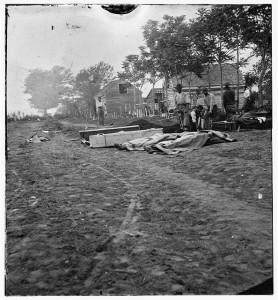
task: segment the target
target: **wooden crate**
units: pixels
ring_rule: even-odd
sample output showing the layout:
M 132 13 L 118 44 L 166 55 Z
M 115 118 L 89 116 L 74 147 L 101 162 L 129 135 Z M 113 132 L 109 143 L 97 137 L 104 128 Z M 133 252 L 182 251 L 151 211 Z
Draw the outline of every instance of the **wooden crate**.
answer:
M 91 135 L 89 138 L 90 143 L 90 147 L 95 148 L 99 148 L 106 147 L 105 135 L 103 134 L 99 134 L 95 135 Z

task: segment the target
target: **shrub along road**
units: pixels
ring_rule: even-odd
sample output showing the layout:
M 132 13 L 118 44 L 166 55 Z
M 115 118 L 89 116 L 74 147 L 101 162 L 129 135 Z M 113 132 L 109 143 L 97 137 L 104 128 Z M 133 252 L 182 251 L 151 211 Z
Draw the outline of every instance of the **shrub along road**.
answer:
M 171 157 L 140 152 L 124 152 L 114 148 L 94 149 L 81 145 L 79 141 L 70 141 L 70 129 L 58 133 L 49 141 L 38 144 L 29 143 L 24 147 L 19 147 L 20 143 L 43 128 L 42 122 L 16 122 L 8 125 L 9 158 L 6 162 L 6 295 L 111 295 L 236 294 L 257 284 L 272 276 L 272 207 L 271 130 L 258 131 L 231 132 L 231 136 L 236 138 L 239 142 L 214 144 L 192 152 L 186 157 Z

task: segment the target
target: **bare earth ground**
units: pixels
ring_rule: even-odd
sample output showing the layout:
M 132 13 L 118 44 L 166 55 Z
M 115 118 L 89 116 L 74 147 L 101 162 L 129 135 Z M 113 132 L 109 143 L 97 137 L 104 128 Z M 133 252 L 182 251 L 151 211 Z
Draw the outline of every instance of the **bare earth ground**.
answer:
M 6 250 L 6 295 L 117 295 L 236 294 L 272 276 L 272 153 L 271 130 L 257 130 L 229 133 L 239 142 L 215 144 L 193 151 L 186 157 L 171 157 L 140 152 L 124 152 L 114 148 L 92 149 L 69 139 L 77 136 L 84 123 L 57 134 L 50 141 L 39 144 L 29 144 L 24 148 L 19 147 L 20 143 L 42 129 L 42 122 L 22 122 L 8 125 L 8 145 L 11 149 L 6 165 Z

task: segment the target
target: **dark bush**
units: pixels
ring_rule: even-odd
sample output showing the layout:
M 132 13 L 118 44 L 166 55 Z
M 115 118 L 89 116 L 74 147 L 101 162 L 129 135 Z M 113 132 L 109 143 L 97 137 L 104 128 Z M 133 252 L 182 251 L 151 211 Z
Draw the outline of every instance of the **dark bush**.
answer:
M 63 124 L 59 122 L 59 121 L 52 118 L 53 119 L 48 119 L 44 121 L 43 126 L 43 130 L 62 130 L 63 128 Z
M 66 113 L 55 113 L 53 117 L 54 117 L 54 119 L 60 120 L 70 118 L 70 115 Z
M 223 110 L 218 108 L 217 113 L 214 119 L 212 120 L 215 122 L 222 121 L 226 120 L 226 113 L 222 111 Z
M 272 106 L 269 102 L 269 104 L 265 104 L 265 105 L 261 106 L 256 110 L 260 112 L 261 111 L 262 111 L 270 113 L 272 113 Z
M 246 98 L 244 104 L 242 108 L 244 112 L 253 111 L 255 108 L 255 102 L 258 101 L 258 92 L 252 92 L 249 97 Z
M 25 116 L 21 117 L 20 121 L 33 121 L 42 120 L 43 118 L 42 116 L 36 115 L 23 115 Z

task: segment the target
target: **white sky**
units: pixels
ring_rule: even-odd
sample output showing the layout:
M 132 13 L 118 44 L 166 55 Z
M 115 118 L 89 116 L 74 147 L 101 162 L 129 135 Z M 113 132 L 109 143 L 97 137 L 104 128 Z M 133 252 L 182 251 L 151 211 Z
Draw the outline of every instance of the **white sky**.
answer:
M 8 112 L 19 111 L 26 113 L 37 112 L 31 109 L 26 99 L 28 95 L 24 94 L 24 80 L 28 74 L 28 70 L 34 68 L 49 69 L 56 64 L 71 69 L 75 73 L 82 69 L 96 64 L 101 61 L 105 61 L 114 67 L 115 73 L 121 70 L 121 64 L 126 55 L 139 53 L 138 47 L 144 44 L 141 27 L 150 19 L 161 20 L 165 14 L 176 16 L 185 14 L 188 19 L 193 18 L 199 6 L 193 5 L 141 5 L 133 12 L 123 16 L 112 14 L 102 9 L 100 5 L 93 5 L 90 10 L 87 6 L 81 4 L 77 6 L 70 5 L 50 6 L 37 5 L 33 6 L 10 6 L 7 31 L 7 108 Z M 73 25 L 78 25 L 79 29 L 68 29 Z
M 56 64 L 70 69 L 75 73 L 82 69 L 96 64 L 101 61 L 105 61 L 114 67 L 115 73 L 121 70 L 121 64 L 126 55 L 139 53 L 138 47 L 144 44 L 142 33 L 142 26 L 150 19 L 161 21 L 165 14 L 174 16 L 185 15 L 188 20 L 194 17 L 200 5 L 181 4 L 180 0 L 177 4 L 149 5 L 139 5 L 132 13 L 121 16 L 110 13 L 102 9 L 100 5 L 90 5 L 91 9 L 81 3 L 76 6 L 67 4 L 54 6 L 38 5 L 9 6 L 9 15 L 7 29 L 7 111 L 12 112 L 37 113 L 37 110 L 31 109 L 27 101 L 28 95 L 24 94 L 24 82 L 29 70 L 35 68 L 50 69 Z M 147 85 L 143 91 L 143 97 L 149 92 L 151 86 Z M 78 25 L 79 29 L 71 29 L 71 25 Z M 205 3 L 215 5 L 214 1 Z

